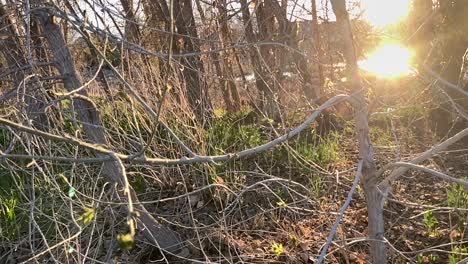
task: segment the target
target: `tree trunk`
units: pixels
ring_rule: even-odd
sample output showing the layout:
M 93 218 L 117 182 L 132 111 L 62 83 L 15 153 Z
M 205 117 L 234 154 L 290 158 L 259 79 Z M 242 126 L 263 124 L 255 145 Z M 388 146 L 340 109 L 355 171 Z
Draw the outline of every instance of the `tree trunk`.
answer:
M 226 108 L 230 113 L 236 110 L 231 94 L 229 89 L 227 80 L 220 62 L 220 57 L 218 52 L 211 52 L 210 55 L 214 65 L 218 81 Z M 196 5 L 201 19 L 201 22 L 206 25 L 207 23 L 205 15 L 203 9 L 199 0 L 195 0 Z M 211 41 L 210 43 L 210 47 L 213 51 L 217 49 L 215 42 Z
M 253 44 L 250 49 L 250 59 L 254 74 L 256 82 L 256 86 L 259 94 L 261 98 L 260 103 L 261 101 L 261 108 L 264 108 L 263 96 L 267 92 L 268 87 L 263 76 L 263 72 L 262 65 L 260 61 L 258 49 Z M 252 44 L 256 43 L 257 39 L 256 35 L 253 30 L 252 19 L 247 2 L 246 0 L 240 0 L 241 5 L 242 17 L 246 38 L 247 42 Z
M 283 78 L 278 76 L 278 71 L 279 71 L 277 58 L 278 54 L 274 45 L 262 44 L 260 48 L 261 59 L 265 62 L 261 64 L 263 74 L 261 78 L 265 80 L 266 84 L 266 88 L 263 92 L 263 110 L 267 116 L 276 120 L 279 118 L 279 111 L 277 102 L 278 98 L 278 92 L 281 84 L 278 78 Z M 274 27 L 275 23 L 274 16 L 274 9 L 271 4 L 271 0 L 260 3 L 258 3 L 256 7 L 256 16 L 259 33 L 260 41 L 269 42 L 273 42 Z
M 204 71 L 200 55 L 196 55 L 188 56 L 181 59 L 181 63 L 184 67 L 183 72 L 188 100 L 189 104 L 194 112 L 198 120 L 204 121 L 206 117 L 210 118 L 212 115 L 212 108 L 211 103 L 203 77 Z M 183 50 L 188 53 L 199 53 L 200 49 L 197 31 L 193 14 L 192 0 L 174 0 L 175 23 L 177 28 L 178 33 L 184 36 L 182 40 Z
M 133 4 L 132 0 L 120 0 L 122 7 L 124 11 L 124 15 L 126 20 L 125 23 L 125 34 L 128 41 L 132 43 L 139 44 L 140 44 L 141 36 L 135 15 Z
M 323 84 L 324 86 L 323 69 L 321 63 L 321 55 L 322 51 L 321 40 L 320 28 L 319 28 L 317 12 L 316 4 L 316 0 L 311 0 L 312 10 L 312 15 L 313 19 L 312 21 L 313 43 L 313 56 L 315 59 L 314 64 L 317 65 L 317 68 L 319 80 L 319 86 L 315 93 L 319 98 L 320 96 Z
M 14 72 L 12 73 L 14 89 L 17 96 L 22 100 L 16 103 L 21 107 L 25 106 L 25 112 L 32 124 L 38 128 L 43 128 L 47 127 L 48 121 L 43 109 L 43 97 L 39 89 L 40 85 L 38 77 L 31 75 L 33 66 L 33 62 L 28 60 L 27 53 L 23 48 L 24 44 L 21 41 L 20 31 L 14 18 L 11 14 L 11 10 L 7 10 L 3 1 L 0 1 L 0 17 L 4 18 L 0 22 L 0 32 L 7 36 L 0 39 L 0 44 L 7 48 L 2 49 L 2 52 L 8 65 Z M 31 43 L 27 43 L 27 45 L 35 45 L 34 39 L 36 38 L 34 29 L 30 30 L 33 35 Z M 35 50 L 43 50 L 43 47 L 38 46 Z M 24 69 L 20 69 L 25 66 L 27 67 Z
M 452 1 L 444 1 L 441 5 L 441 11 L 444 18 L 443 26 L 445 42 L 442 53 L 443 54 L 446 65 L 445 71 L 443 73 L 443 77 L 450 82 L 459 85 L 460 83 L 461 71 L 464 61 L 464 56 L 468 46 L 468 38 L 466 34 L 468 30 L 468 5 L 466 0 L 454 0 Z M 465 96 L 460 98 L 460 93 L 450 89 L 447 92 L 452 98 L 457 99 L 457 103 L 462 106 L 465 111 L 468 111 L 468 98 Z M 450 103 L 446 103 L 446 108 L 451 109 Z
M 7 14 L 6 5 L 3 0 L 0 0 L 0 34 L 4 35 L 9 37 L 0 37 L 0 46 L 3 47 L 1 50 L 9 68 L 13 70 L 13 69 L 18 68 L 18 69 L 26 63 L 26 60 L 24 56 L 25 52 L 21 48 L 22 46 L 19 42 L 19 35 L 15 22 L 11 16 Z M 17 70 L 13 75 L 13 82 L 16 89 L 19 85 L 24 78 L 23 70 Z
M 67 47 L 59 25 L 55 23 L 52 15 L 48 14 L 47 9 L 36 8 L 33 14 L 38 23 L 42 26 L 44 36 L 53 55 L 58 70 L 62 76 L 64 81 L 64 86 L 69 92 L 83 85 L 75 68 L 74 61 L 68 48 Z M 173 252 L 177 252 L 182 246 L 180 239 L 176 233 L 161 225 L 145 210 L 142 208 L 142 205 L 137 205 L 140 209 L 140 216 L 138 220 L 141 224 L 139 225 L 148 240 L 156 244 L 161 248 Z M 82 124 L 87 137 L 91 142 L 99 144 L 107 144 L 104 130 L 96 107 L 91 101 L 79 99 L 73 101 L 74 108 L 76 112 L 78 121 Z M 113 161 L 104 162 L 102 173 L 106 180 L 110 182 L 121 182 L 120 175 L 118 168 Z M 86 96 L 86 91 L 82 89 L 81 94 Z M 134 200 L 137 204 L 139 200 Z
M 233 108 L 238 110 L 240 107 L 240 96 L 237 87 L 235 83 L 232 64 L 230 60 L 231 54 L 231 50 L 221 51 L 221 56 L 223 60 L 224 70 L 227 79 L 225 82 L 230 94 L 232 101 Z M 218 18 L 218 22 L 220 29 L 219 36 L 220 34 L 220 40 L 221 48 L 225 48 L 226 44 L 230 37 L 228 22 L 227 5 L 226 0 L 219 0 L 219 3 L 217 0 L 217 8 L 219 12 Z
M 359 155 L 363 162 L 362 178 L 361 185 L 365 194 L 368 213 L 368 231 L 369 237 L 374 240 L 371 243 L 371 253 L 372 263 L 384 264 L 388 262 L 386 256 L 387 250 L 386 245 L 383 239 L 384 234 L 383 207 L 383 196 L 378 188 L 378 179 L 376 176 L 376 168 L 373 151 L 369 135 L 368 116 L 368 109 L 358 68 L 352 33 L 348 14 L 346 7 L 345 0 L 331 0 L 333 11 L 336 17 L 338 26 L 341 32 L 342 38 L 344 42 L 344 55 L 346 62 L 347 71 L 350 76 L 352 92 L 356 93 L 352 101 L 355 111 L 356 128 L 359 146 Z
M 297 69 L 300 74 L 302 78 L 303 91 L 304 95 L 307 100 L 315 102 L 319 99 L 319 95 L 316 91 L 320 90 L 316 88 L 317 84 L 314 81 L 313 76 L 313 72 L 310 61 L 311 60 L 307 58 L 312 58 L 313 56 L 306 57 L 301 54 L 294 52 L 292 55 L 294 63 L 296 64 Z M 290 35 L 291 39 L 290 44 L 291 47 L 299 50 L 301 48 L 299 45 L 300 41 L 304 39 L 301 32 L 305 31 L 298 22 L 293 24 Z

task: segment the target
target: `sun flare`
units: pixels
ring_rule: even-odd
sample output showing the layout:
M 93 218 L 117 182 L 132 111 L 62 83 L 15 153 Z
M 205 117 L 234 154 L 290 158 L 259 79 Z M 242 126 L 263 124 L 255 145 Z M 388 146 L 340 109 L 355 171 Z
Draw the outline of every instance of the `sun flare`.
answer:
M 383 27 L 394 24 L 404 19 L 408 15 L 411 5 L 412 0 L 389 0 L 385 1 L 379 0 L 361 0 L 361 6 L 364 11 L 363 15 L 365 20 L 366 20 L 374 26 L 377 27 Z
M 359 62 L 359 67 L 363 70 L 382 78 L 393 78 L 408 75 L 412 73 L 411 65 L 412 53 L 410 50 L 398 44 L 394 43 L 386 43 L 377 48 L 375 51 L 370 53 L 367 59 Z

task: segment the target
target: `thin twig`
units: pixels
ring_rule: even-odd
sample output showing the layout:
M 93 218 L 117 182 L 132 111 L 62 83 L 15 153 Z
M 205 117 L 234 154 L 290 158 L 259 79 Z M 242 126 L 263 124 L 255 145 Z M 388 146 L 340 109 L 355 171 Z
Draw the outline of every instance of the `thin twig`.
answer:
M 446 149 L 450 146 L 463 138 L 468 135 L 468 128 L 464 129 L 450 138 L 446 140 L 426 151 L 410 161 L 408 163 L 416 164 L 421 163 L 432 157 L 442 151 Z M 383 180 L 380 185 L 383 188 L 384 192 L 389 188 L 390 184 L 407 171 L 409 167 L 402 167 L 397 169 L 390 173 L 390 175 Z M 376 173 L 376 177 L 381 176 L 385 171 L 383 168 Z
M 323 104 L 307 118 L 304 122 L 285 134 L 262 145 L 247 149 L 239 152 L 213 156 L 201 156 L 197 155 L 193 157 L 183 157 L 179 159 L 152 158 L 142 157 L 134 158 L 128 155 L 117 153 L 109 149 L 104 146 L 85 142 L 69 135 L 56 135 L 19 124 L 4 118 L 0 117 L 0 123 L 13 128 L 48 139 L 60 142 L 65 142 L 71 144 L 80 146 L 100 153 L 107 154 L 115 153 L 116 156 L 122 160 L 137 164 L 170 165 L 222 162 L 237 158 L 253 155 L 270 149 L 292 138 L 308 127 L 324 110 L 332 106 L 350 98 L 348 95 L 337 95 L 327 101 Z
M 331 231 L 328 236 L 325 245 L 324 245 L 317 261 L 316 264 L 321 264 L 323 261 L 325 257 L 327 250 L 331 243 L 339 225 L 352 199 L 352 197 L 357 187 L 362 173 L 363 162 L 361 159 L 358 164 L 357 173 L 350 191 L 348 193 L 347 199 L 340 210 L 339 214 L 334 223 L 332 227 Z
M 426 172 L 439 178 L 450 181 L 455 182 L 461 185 L 468 187 L 468 182 L 445 174 L 441 172 L 419 165 L 407 162 L 396 162 L 394 163 L 388 164 L 381 169 L 380 171 L 385 171 L 395 167 L 402 167 L 415 169 Z

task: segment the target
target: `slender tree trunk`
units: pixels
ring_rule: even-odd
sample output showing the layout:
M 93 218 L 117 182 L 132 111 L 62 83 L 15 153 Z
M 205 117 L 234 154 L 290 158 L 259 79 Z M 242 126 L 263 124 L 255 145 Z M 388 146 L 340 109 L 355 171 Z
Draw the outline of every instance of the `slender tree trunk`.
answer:
M 278 29 L 276 30 L 272 27 L 273 35 L 277 35 L 277 38 L 275 40 L 287 46 L 290 44 L 291 36 L 290 28 L 291 28 L 289 21 L 287 17 L 287 1 L 282 0 L 282 4 L 281 7 L 277 0 L 265 0 L 265 5 L 267 8 L 267 10 L 272 12 L 272 14 L 278 23 Z M 281 46 L 277 46 L 274 48 L 275 56 L 275 66 L 276 80 L 278 80 L 280 86 L 282 83 L 284 70 L 287 63 L 287 58 L 290 54 L 288 48 Z
M 25 64 L 26 60 L 24 56 L 25 52 L 21 48 L 22 46 L 19 42 L 19 35 L 15 22 L 11 16 L 6 9 L 6 5 L 3 0 L 0 0 L 0 34 L 10 37 L 0 37 L 0 46 L 3 47 L 1 51 L 7 63 L 8 67 L 12 69 L 19 68 Z M 16 89 L 19 85 L 24 78 L 23 70 L 17 70 L 13 75 L 13 82 Z
M 147 24 L 149 27 L 148 37 L 143 41 L 145 46 L 151 46 L 156 51 L 163 51 L 176 53 L 174 37 L 170 34 L 172 26 L 171 23 L 170 13 L 165 13 L 164 9 L 160 4 L 165 4 L 167 12 L 169 12 L 166 1 L 145 0 L 143 3 L 143 10 L 147 20 Z M 151 77 L 157 79 L 151 83 L 160 83 L 156 88 L 160 96 L 163 92 L 162 88 L 165 84 L 161 83 L 161 80 L 167 80 L 167 75 L 172 74 L 169 66 L 164 59 L 157 59 L 158 64 L 154 66 L 158 72 Z M 172 41 L 172 47 L 168 47 Z
M 383 239 L 384 234 L 383 203 L 383 196 L 378 187 L 378 179 L 376 176 L 376 168 L 373 151 L 369 135 L 368 118 L 368 110 L 366 101 L 364 96 L 362 82 L 359 73 L 351 28 L 348 14 L 346 7 L 345 0 L 331 0 L 333 10 L 336 17 L 338 26 L 341 32 L 344 43 L 344 53 L 346 64 L 352 87 L 352 91 L 356 93 L 352 101 L 355 111 L 356 128 L 359 146 L 359 155 L 363 162 L 362 180 L 361 185 L 365 194 L 368 213 L 368 229 L 369 237 L 374 240 L 370 242 L 372 263 L 384 264 L 388 262 L 386 256 L 387 250 L 386 245 Z
M 66 45 L 62 32 L 59 25 L 55 23 L 52 15 L 48 14 L 47 9 L 36 8 L 33 14 L 38 23 L 42 26 L 42 31 L 52 53 L 58 70 L 62 76 L 66 90 L 71 91 L 79 87 L 81 87 L 82 83 L 74 65 L 74 61 L 69 50 Z M 182 246 L 180 239 L 176 233 L 158 223 L 141 204 L 137 204 L 139 210 L 140 216 L 138 217 L 139 225 L 148 240 L 155 243 L 161 248 L 173 252 L 177 252 Z M 95 105 L 89 100 L 78 99 L 73 101 L 74 108 L 76 112 L 78 121 L 82 124 L 88 139 L 94 143 L 101 144 L 107 144 L 105 134 L 100 117 Z M 112 161 L 104 162 L 102 173 L 107 181 L 121 183 L 119 168 Z M 86 91 L 82 89 L 81 94 L 86 96 Z M 132 190 L 132 195 L 136 196 Z M 138 203 L 138 199 L 134 201 Z
M 231 112 L 235 111 L 236 108 L 233 101 L 228 85 L 227 78 L 225 75 L 225 71 L 223 71 L 220 60 L 221 60 L 218 52 L 213 52 L 209 54 L 211 58 L 215 67 L 216 74 L 218 78 L 218 83 L 220 87 L 224 102 L 228 111 Z M 207 23 L 204 11 L 199 0 L 195 0 L 196 5 L 201 19 L 201 22 L 206 25 Z M 210 42 L 210 47 L 213 51 L 217 49 L 215 42 Z
M 189 57 L 182 58 L 181 63 L 184 67 L 183 71 L 183 75 L 185 82 L 187 95 L 189 104 L 199 120 L 203 120 L 212 116 L 212 108 L 206 85 L 203 78 L 204 70 L 200 55 L 187 56 Z M 175 23 L 179 34 L 183 35 L 183 43 L 184 51 L 190 53 L 200 53 L 200 48 L 198 39 L 198 35 L 193 14 L 192 0 L 174 0 Z
M 321 38 L 320 30 L 318 22 L 317 10 L 316 5 L 316 0 L 311 0 L 312 8 L 312 15 L 313 19 L 312 21 L 313 43 L 313 56 L 315 59 L 314 63 L 317 65 L 317 69 L 319 78 L 319 84 L 318 91 L 314 91 L 316 92 L 314 93 L 320 96 L 324 80 L 323 73 L 323 69 L 321 63 L 321 55 L 322 51 Z
M 264 108 L 264 103 L 263 98 L 268 88 L 265 80 L 263 77 L 263 72 L 262 65 L 260 61 L 259 54 L 257 47 L 253 46 L 250 49 L 250 59 L 254 74 L 256 82 L 256 86 L 259 94 L 261 98 L 260 103 L 261 101 L 261 108 Z M 252 19 L 247 2 L 246 0 L 240 0 L 242 12 L 242 19 L 246 37 L 248 43 L 255 43 L 257 40 L 256 34 L 254 32 L 252 23 Z
M 263 95 L 263 100 L 264 102 L 263 109 L 266 115 L 276 120 L 279 118 L 278 104 L 277 103 L 279 94 L 278 93 L 281 84 L 279 79 L 283 78 L 278 75 L 279 70 L 278 65 L 276 47 L 273 45 L 264 44 L 260 46 L 260 53 L 262 61 L 261 67 L 266 68 L 261 72 L 263 73 L 262 77 L 265 81 L 267 85 Z M 271 0 L 262 3 L 258 3 L 256 9 L 256 16 L 260 40 L 266 42 L 272 42 L 273 38 L 275 22 L 274 17 L 274 10 Z
M 27 53 L 23 48 L 24 44 L 21 41 L 20 32 L 16 21 L 11 11 L 6 9 L 6 5 L 0 0 L 0 17 L 4 17 L 0 23 L 0 33 L 4 33 L 7 37 L 0 39 L 0 44 L 3 44 L 5 48 L 1 51 L 5 58 L 8 65 L 12 70 L 16 68 L 17 70 L 12 73 L 15 94 L 21 99 L 18 106 L 23 106 L 26 114 L 33 125 L 40 129 L 47 127 L 48 121 L 43 109 L 43 96 L 39 88 L 41 84 L 37 81 L 40 79 L 36 76 L 29 77 L 33 70 L 33 62 L 28 60 Z M 33 35 L 38 33 L 31 29 L 32 39 L 33 39 L 32 43 L 26 43 L 26 45 L 35 45 L 34 39 L 38 36 Z M 36 47 L 36 50 L 45 50 L 41 47 Z M 24 66 L 28 66 L 25 70 L 20 68 Z M 40 58 L 43 59 L 41 63 L 46 61 L 46 58 Z
M 133 6 L 133 1 L 131 0 L 120 0 L 122 7 L 124 11 L 124 15 L 126 19 L 125 24 L 125 33 L 127 40 L 133 43 L 140 44 L 141 36 L 137 22 Z
M 313 71 L 311 65 L 310 60 L 312 56 L 306 57 L 301 54 L 294 52 L 292 56 L 295 63 L 298 71 L 302 78 L 302 88 L 304 95 L 307 100 L 315 102 L 319 97 L 316 86 L 318 85 L 314 82 L 313 75 Z M 292 27 L 290 36 L 291 40 L 289 44 L 292 47 L 296 49 L 300 49 L 299 42 L 304 39 L 303 34 L 299 34 L 304 31 L 300 24 L 296 22 Z
M 231 50 L 221 51 L 221 56 L 223 60 L 224 70 L 227 76 L 226 84 L 230 92 L 232 100 L 233 108 L 238 110 L 240 107 L 240 96 L 236 84 L 235 85 L 232 63 L 230 60 L 231 54 Z M 217 3 L 217 7 L 219 12 L 218 21 L 220 32 L 219 31 L 220 38 L 221 48 L 225 48 L 225 46 L 230 37 L 228 22 L 227 5 L 226 0 L 220 0 Z

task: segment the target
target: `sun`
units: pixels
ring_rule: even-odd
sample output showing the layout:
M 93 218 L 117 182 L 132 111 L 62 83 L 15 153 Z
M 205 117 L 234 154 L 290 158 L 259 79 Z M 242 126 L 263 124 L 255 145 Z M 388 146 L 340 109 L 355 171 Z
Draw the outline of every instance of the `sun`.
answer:
M 408 15 L 411 5 L 412 0 L 361 0 L 361 7 L 364 11 L 363 15 L 365 20 L 366 20 L 371 24 L 376 27 L 382 28 L 386 26 L 394 24 L 404 19 Z
M 361 69 L 377 76 L 381 78 L 394 78 L 409 75 L 414 72 L 411 68 L 411 61 L 413 56 L 412 52 L 408 49 L 402 46 L 397 43 L 385 43 L 380 46 L 374 51 L 370 53 L 367 59 L 362 61 L 359 61 L 358 64 Z

